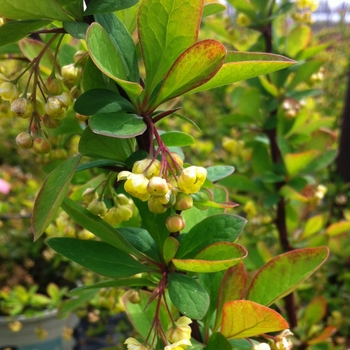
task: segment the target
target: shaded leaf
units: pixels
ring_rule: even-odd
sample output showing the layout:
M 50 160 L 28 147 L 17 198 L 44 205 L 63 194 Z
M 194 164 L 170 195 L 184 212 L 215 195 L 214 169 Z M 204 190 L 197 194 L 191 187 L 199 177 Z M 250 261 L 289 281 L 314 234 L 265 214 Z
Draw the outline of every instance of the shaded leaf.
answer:
M 272 259 L 259 270 L 252 281 L 247 295 L 247 299 L 257 302 L 263 305 L 270 305 L 280 299 L 287 295 L 297 288 L 298 285 L 306 279 L 325 262 L 329 255 L 329 251 L 327 247 L 320 247 L 316 248 L 307 248 L 294 250 L 290 252 L 282 254 Z M 274 288 L 271 288 L 271 281 L 279 281 L 274 286 Z
M 319 296 L 314 298 L 313 298 L 309 304 L 307 306 L 304 313 L 303 318 L 308 326 L 310 326 L 316 324 L 321 321 L 326 314 L 327 310 L 327 304 L 326 300 L 324 296 Z
M 291 66 L 296 62 L 283 56 L 273 54 L 263 53 L 228 52 L 226 58 L 225 62 L 214 78 L 213 78 L 208 82 L 191 91 L 194 92 L 203 91 L 230 84 L 242 80 L 244 80 L 261 75 L 270 73 Z
M 226 10 L 226 6 L 220 3 L 208 3 L 204 5 L 204 6 L 202 18 L 219 13 L 225 10 Z
M 291 31 L 287 37 L 287 39 L 286 54 L 291 57 L 295 57 L 300 51 L 307 47 L 310 42 L 312 33 L 311 30 L 310 26 L 306 25 L 299 25 L 299 26 L 295 28 Z
M 138 0 L 91 0 L 88 4 L 88 5 L 84 13 L 85 17 L 87 15 L 91 15 L 103 13 L 113 12 L 131 7 L 137 4 Z
M 63 26 L 66 31 L 72 36 L 77 39 L 81 39 L 85 40 L 86 36 L 86 32 L 89 26 L 87 23 L 83 22 L 63 22 Z
M 287 154 L 284 156 L 284 160 L 288 173 L 291 177 L 296 176 L 301 171 L 315 159 L 319 154 L 319 152 L 315 150 L 311 150 L 307 151 L 298 153 L 291 153 Z
M 143 272 L 149 272 L 153 270 L 149 267 L 140 263 L 128 254 L 104 242 L 61 237 L 54 237 L 56 238 L 51 238 L 46 241 L 49 247 L 58 253 L 86 268 L 101 275 L 114 278 L 119 278 L 128 277 Z
M 251 301 L 247 300 L 238 300 L 226 303 L 223 308 L 223 313 L 220 333 L 221 332 L 226 338 L 245 338 L 260 335 L 260 334 L 278 331 L 289 328 L 287 321 L 275 311 Z
M 174 273 L 169 273 L 168 276 L 168 283 L 169 297 L 173 303 L 183 315 L 195 320 L 200 319 L 204 317 L 208 309 L 209 305 L 209 295 L 201 285 L 195 280 L 187 276 Z
M 220 68 L 224 62 L 226 51 L 225 47 L 220 43 L 214 40 L 203 40 L 193 45 L 180 55 L 167 74 L 158 93 L 155 101 L 152 105 L 157 106 L 165 101 L 183 94 L 203 84 L 212 78 Z
M 92 131 L 97 134 L 115 138 L 131 138 L 143 134 L 146 129 L 146 125 L 141 117 L 139 117 L 135 114 L 128 114 L 124 112 L 119 112 L 117 113 L 101 113 L 95 114 L 89 118 L 89 125 Z
M 138 23 L 139 37 L 142 55 L 145 64 L 147 80 L 146 89 L 150 95 L 158 84 L 165 76 L 175 61 L 183 52 L 197 41 L 198 33 L 202 12 L 203 5 L 202 0 L 146 0 L 141 3 L 139 10 Z
M 327 341 L 328 339 L 332 337 L 332 336 L 337 330 L 337 328 L 333 326 L 327 326 L 321 333 L 320 335 L 312 339 L 307 341 L 307 344 L 311 345 Z
M 75 172 L 75 170 L 81 158 L 80 154 L 69 158 L 63 162 L 47 176 L 35 200 L 31 226 L 34 234 L 34 240 L 38 239 L 48 226 L 56 215 L 68 191 L 71 180 Z
M 224 350 L 230 350 L 232 349 L 232 345 L 230 343 L 221 333 L 215 332 L 211 334 L 211 335 L 206 346 L 205 346 L 204 350 L 219 350 L 217 349 Z
M 233 173 L 235 169 L 233 166 L 213 166 L 206 168 L 207 172 L 207 178 L 212 182 L 216 182 L 227 177 Z
M 13 21 L 3 24 L 0 28 L 0 47 L 11 43 L 16 42 L 30 34 L 30 32 L 37 30 L 48 25 L 51 21 L 35 20 L 25 20 L 21 21 Z

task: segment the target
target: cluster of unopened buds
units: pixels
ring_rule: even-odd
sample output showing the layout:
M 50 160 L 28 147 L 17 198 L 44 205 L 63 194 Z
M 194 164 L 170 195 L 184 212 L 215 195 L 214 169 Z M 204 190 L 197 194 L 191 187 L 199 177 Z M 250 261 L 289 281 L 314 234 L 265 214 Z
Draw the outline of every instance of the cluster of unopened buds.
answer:
M 253 346 L 252 350 L 291 350 L 293 347 L 292 341 L 286 337 L 288 337 L 293 335 L 293 333 L 288 329 L 287 329 L 283 331 L 278 335 L 272 338 L 270 343 L 260 343 Z
M 90 213 L 96 216 L 100 216 L 106 222 L 113 226 L 129 220 L 133 215 L 133 202 L 123 194 L 118 194 L 113 197 L 114 206 L 108 209 L 105 203 L 98 195 L 94 188 L 89 188 L 84 191 L 82 196 L 85 203 Z
M 159 160 L 148 158 L 135 162 L 131 172 L 127 171 L 123 171 L 118 174 L 118 180 L 126 180 L 124 186 L 125 191 L 131 195 L 143 201 L 147 201 L 149 210 L 153 213 L 160 214 L 166 212 L 168 208 L 172 207 L 178 212 L 190 209 L 193 205 L 193 199 L 191 195 L 198 192 L 201 188 L 206 179 L 207 173 L 206 169 L 202 167 L 192 166 L 183 169 L 183 162 L 179 155 L 175 153 L 171 153 L 167 163 L 167 167 L 176 168 L 178 174 L 172 174 L 168 176 L 168 171 L 162 172 L 162 164 Z M 167 217 L 166 225 L 169 232 L 177 232 L 183 230 L 185 226 L 184 218 L 179 213 Z
M 164 350 L 183 350 L 192 345 L 191 340 L 190 342 L 191 336 L 191 327 L 188 325 L 192 323 L 192 320 L 186 316 L 182 316 L 173 324 L 175 325 L 170 325 L 166 333 L 165 332 L 166 342 L 169 344 L 164 347 Z M 127 345 L 127 349 L 134 350 L 148 350 L 150 349 L 147 345 L 142 344 L 134 338 L 129 338 L 123 343 Z

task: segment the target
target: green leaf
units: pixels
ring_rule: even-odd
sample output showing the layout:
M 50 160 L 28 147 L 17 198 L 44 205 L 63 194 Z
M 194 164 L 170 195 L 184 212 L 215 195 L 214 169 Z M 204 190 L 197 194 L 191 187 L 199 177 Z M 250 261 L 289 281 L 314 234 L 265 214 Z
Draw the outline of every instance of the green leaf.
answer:
M 11 43 L 16 42 L 23 38 L 27 36 L 32 32 L 48 25 L 51 21 L 35 20 L 25 20 L 21 21 L 13 21 L 3 24 L 0 28 L 0 47 Z
M 325 51 L 332 43 L 333 42 L 326 42 L 328 43 L 321 44 L 314 46 L 308 47 L 301 51 L 299 53 L 296 58 L 298 60 L 306 60 L 311 58 L 321 52 Z
M 219 13 L 225 10 L 226 10 L 226 6 L 222 4 L 218 3 L 208 3 L 204 5 L 204 6 L 202 18 Z
M 81 295 L 83 291 L 91 290 L 95 289 L 108 288 L 131 287 L 143 287 L 147 286 L 150 287 L 154 287 L 154 283 L 145 278 L 134 278 L 130 277 L 132 278 L 126 278 L 115 280 L 109 280 L 98 283 L 95 283 L 91 285 L 82 286 L 82 287 L 75 288 L 69 292 L 69 296 Z
M 169 294 L 170 298 L 173 303 L 183 315 L 195 320 L 202 319 L 205 315 L 208 309 L 209 305 L 209 295 L 201 285 L 195 280 L 187 276 L 174 273 L 170 273 L 168 276 L 168 286 Z
M 306 325 L 310 326 L 316 324 L 322 320 L 326 314 L 327 310 L 327 302 L 324 296 L 318 296 L 314 298 L 313 298 L 310 303 L 306 306 L 303 317 L 302 318 Z
M 201 19 L 203 3 L 202 0 L 146 0 L 141 3 L 139 10 L 138 25 L 141 50 L 146 70 L 146 87 L 149 96 L 159 83 L 165 76 L 177 58 L 187 49 L 197 41 L 199 27 Z
M 77 39 L 81 39 L 85 40 L 86 36 L 86 32 L 89 26 L 87 23 L 83 22 L 63 22 L 63 26 L 66 31 L 72 36 Z
M 284 157 L 284 161 L 289 175 L 292 177 L 297 175 L 316 158 L 319 154 L 319 152 L 315 150 L 308 150 L 310 151 L 306 151 L 298 153 L 290 153 L 285 155 Z
M 166 227 L 165 222 L 170 214 L 170 209 L 164 213 L 160 214 L 150 213 L 147 202 L 144 202 L 136 198 L 132 198 L 139 211 L 142 220 L 143 228 L 147 230 L 153 238 L 157 244 L 159 250 L 162 250 L 166 239 L 169 235 L 169 232 Z
M 247 278 L 247 274 L 244 265 L 241 261 L 240 263 L 230 268 L 226 271 L 221 283 L 219 292 L 218 297 L 217 308 L 217 312 L 215 321 L 214 330 L 218 330 L 222 320 L 222 311 L 225 304 L 230 301 L 236 300 L 243 299 L 246 290 Z
M 142 88 L 138 83 L 127 81 L 127 75 L 121 55 L 121 53 L 117 50 L 109 36 L 109 35 L 101 25 L 97 23 L 93 23 L 89 28 L 87 32 L 87 44 L 90 55 L 96 66 L 105 74 L 112 79 L 125 90 L 132 102 L 135 102 L 137 97 L 141 94 Z
M 192 228 L 187 234 L 181 242 L 176 258 L 193 258 L 203 249 L 212 244 L 219 242 L 234 242 L 238 237 L 246 222 L 244 218 L 238 216 L 227 214 L 217 214 L 209 217 L 203 220 Z
M 270 305 L 280 299 L 287 295 L 297 288 L 298 285 L 306 279 L 325 262 L 328 257 L 329 251 L 327 247 L 319 247 L 317 248 L 310 248 L 298 249 L 278 256 L 272 259 L 259 270 L 252 281 L 247 295 L 247 299 L 257 302 L 263 305 Z M 274 284 L 274 288 L 271 288 L 271 280 L 277 281 L 279 283 Z
M 251 180 L 246 176 L 239 174 L 234 174 L 225 179 L 220 181 L 220 184 L 230 189 L 234 189 L 240 191 L 246 191 L 244 192 L 250 191 L 259 192 L 262 190 L 261 189 L 256 183 Z
M 91 15 L 103 13 L 113 12 L 128 8 L 133 6 L 137 4 L 138 0 L 91 0 L 88 5 L 84 13 L 85 17 L 87 15 Z
M 324 64 L 324 61 L 318 60 L 311 60 L 313 61 L 309 61 L 299 64 L 295 65 L 291 71 L 294 71 L 294 67 L 296 71 L 294 76 L 287 86 L 287 90 L 289 91 L 293 91 L 298 84 L 303 83 L 308 79 L 312 76 L 311 75 L 319 71 L 320 67 Z
M 335 222 L 328 226 L 325 232 L 327 235 L 332 236 L 336 236 L 349 231 L 350 229 L 350 221 L 342 221 L 338 222 Z
M 296 63 L 296 62 L 283 56 L 273 54 L 263 53 L 228 52 L 226 58 L 225 62 L 214 78 L 213 78 L 208 82 L 192 91 L 193 92 L 203 91 L 234 83 L 235 82 L 252 78 L 261 75 L 270 73 L 290 66 Z
M 91 131 L 91 130 L 88 126 L 84 131 L 81 137 L 79 144 L 79 152 L 86 156 L 100 158 L 104 158 L 124 162 L 134 151 L 135 139 L 123 139 L 107 137 L 102 135 L 99 135 Z
M 131 138 L 143 134 L 146 129 L 146 125 L 141 117 L 140 117 L 135 114 L 128 114 L 124 112 L 120 112 L 116 113 L 103 113 L 95 114 L 89 118 L 89 125 L 92 131 L 96 134 L 116 138 Z
M 285 319 L 275 311 L 251 301 L 247 300 L 238 300 L 229 302 L 224 305 L 221 328 L 220 332 L 227 338 L 239 339 L 240 338 L 246 338 L 266 333 L 278 331 L 289 328 L 289 326 Z
M 2 0 L 0 10 L 0 16 L 11 19 L 38 19 L 43 20 L 47 19 L 50 20 L 69 21 L 73 20 L 68 16 L 65 13 L 61 6 L 54 0 L 33 0 L 28 2 L 21 0 Z
M 79 294 L 78 297 L 73 299 L 67 300 L 61 303 L 59 307 L 58 317 L 66 317 L 74 310 L 89 300 L 91 300 L 92 297 L 98 293 L 98 291 L 94 290 L 89 290 Z
M 121 20 L 113 13 L 108 13 L 110 14 L 96 15 L 94 17 L 96 22 L 97 22 L 105 29 L 109 36 L 115 48 L 119 54 L 126 72 L 129 81 L 138 82 L 140 78 L 139 73 L 137 57 L 134 42 L 131 36 Z
M 245 14 L 249 17 L 253 19 L 256 18 L 256 15 L 254 6 L 247 0 L 228 0 L 229 4 L 230 4 L 237 10 Z
M 287 37 L 287 39 L 286 54 L 291 57 L 295 57 L 298 53 L 309 45 L 311 38 L 312 33 L 311 31 L 311 27 L 307 25 L 299 25 L 299 26 L 295 28 L 291 31 Z
M 214 40 L 203 40 L 193 45 L 180 55 L 167 74 L 159 91 L 156 100 L 151 104 L 157 106 L 163 102 L 183 94 L 203 84 L 212 78 L 218 71 L 224 62 L 226 51 L 225 47 L 220 43 Z
M 323 229 L 324 221 L 324 217 L 322 214 L 318 214 L 313 216 L 306 221 L 305 227 L 300 238 L 303 239 L 312 235 L 318 232 Z
M 126 313 L 135 330 L 140 334 L 143 339 L 147 339 L 148 334 L 152 340 L 153 339 L 154 331 L 149 334 L 153 324 L 154 318 L 158 311 L 158 299 L 153 300 L 149 305 L 149 302 L 151 297 L 151 293 L 139 289 L 138 293 L 140 297 L 140 303 L 132 303 L 128 297 L 128 293 L 125 293 L 122 298 Z M 167 329 L 171 321 L 163 301 L 161 301 L 159 305 L 159 315 L 162 329 Z
M 59 209 L 68 191 L 71 180 L 75 172 L 75 170 L 81 158 L 80 154 L 69 158 L 63 162 L 53 171 L 47 176 L 35 200 L 31 226 L 34 234 L 34 239 L 37 240 L 49 225 Z
M 99 113 L 112 113 L 121 111 L 130 112 L 134 112 L 134 108 L 132 104 L 127 100 L 118 94 L 113 91 L 105 89 L 92 89 L 85 92 L 79 96 L 74 105 L 74 110 L 79 113 L 83 115 L 91 115 Z
M 172 262 L 175 266 L 177 270 L 187 271 L 201 273 L 210 273 L 225 270 L 239 263 L 248 253 L 245 248 L 240 245 L 233 243 L 223 242 L 219 242 L 208 246 L 200 252 L 192 259 L 173 259 Z
M 207 168 L 206 167 L 207 173 L 207 178 L 212 182 L 216 182 L 227 177 L 231 175 L 234 171 L 235 170 L 233 166 L 212 166 Z
M 195 142 L 194 138 L 190 135 L 184 132 L 172 131 L 161 134 L 160 136 L 162 140 L 168 147 L 172 147 L 176 146 L 180 147 L 189 146 L 195 143 Z
M 82 22 L 83 20 L 84 4 L 84 0 L 58 0 L 56 1 L 60 4 L 64 11 L 70 15 L 75 18 L 75 20 Z
M 178 249 L 180 244 L 178 240 L 174 237 L 170 236 L 166 238 L 166 239 L 163 246 L 163 253 L 164 259 L 166 263 L 170 262 L 174 257 Z
M 217 349 L 224 350 L 230 350 L 232 349 L 232 345 L 230 343 L 222 334 L 218 332 L 213 332 L 215 333 L 212 333 L 206 346 L 204 349 L 205 350 L 219 350 Z
M 62 204 L 62 209 L 78 224 L 92 233 L 106 243 L 117 248 L 125 253 L 131 253 L 139 258 L 144 258 L 144 255 L 140 253 L 137 249 L 133 247 L 123 235 L 99 217 L 92 215 L 89 211 L 68 198 L 66 198 Z
M 320 155 L 315 159 L 310 162 L 302 171 L 304 173 L 312 172 L 313 173 L 315 172 L 323 169 L 329 165 L 333 163 L 338 154 L 337 150 L 328 150 Z
M 158 262 L 163 262 L 161 257 L 160 252 L 154 240 L 147 230 L 139 228 L 130 227 L 128 228 L 118 228 L 118 232 L 135 248 L 150 258 Z
M 101 275 L 114 278 L 119 278 L 128 277 L 143 272 L 149 272 L 153 270 L 149 267 L 140 263 L 128 254 L 104 242 L 61 237 L 54 237 L 56 238 L 51 238 L 46 241 L 49 247 L 58 253 L 86 268 Z

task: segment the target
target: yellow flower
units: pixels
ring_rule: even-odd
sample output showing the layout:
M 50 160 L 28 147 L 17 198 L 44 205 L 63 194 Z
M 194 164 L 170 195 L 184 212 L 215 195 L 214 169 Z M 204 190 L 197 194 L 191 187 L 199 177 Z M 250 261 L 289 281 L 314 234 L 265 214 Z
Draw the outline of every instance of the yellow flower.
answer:
M 177 322 L 175 322 L 176 326 L 177 327 L 170 326 L 167 331 L 166 334 L 167 339 L 171 342 L 174 343 L 178 342 L 185 339 L 190 340 L 191 338 L 191 327 L 188 325 L 192 323 L 192 320 L 185 316 L 183 316 L 179 318 Z
M 183 339 L 179 341 L 170 345 L 165 346 L 164 350 L 182 350 L 187 348 L 187 346 L 191 346 L 193 344 L 187 339 Z
M 127 349 L 134 350 L 149 350 L 149 347 L 146 346 L 142 344 L 135 339 L 131 337 L 125 340 L 124 344 L 127 344 Z
M 257 344 L 253 346 L 252 350 L 271 350 L 270 346 L 268 345 L 270 344 L 264 343 L 259 343 L 261 344 Z
M 166 180 L 160 177 L 156 176 L 155 176 L 150 179 L 148 184 L 147 187 L 147 191 L 154 197 L 160 197 L 165 196 L 168 192 L 169 190 L 168 185 Z
M 155 176 L 159 176 L 161 167 L 161 162 L 156 159 L 151 159 L 148 158 L 138 161 L 135 162 L 132 169 L 132 172 L 136 174 L 143 174 L 149 179 Z
M 146 201 L 150 198 L 150 194 L 147 190 L 147 186 L 149 181 L 143 174 L 135 174 L 127 171 L 123 171 L 118 174 L 118 180 L 122 180 L 126 179 L 126 181 L 124 185 L 124 189 L 131 195 L 142 200 L 142 201 Z
M 177 185 L 178 187 L 182 192 L 190 194 L 190 193 L 194 193 L 198 192 L 205 181 L 207 174 L 207 173 L 206 169 L 202 167 L 191 166 L 183 170 L 178 178 Z

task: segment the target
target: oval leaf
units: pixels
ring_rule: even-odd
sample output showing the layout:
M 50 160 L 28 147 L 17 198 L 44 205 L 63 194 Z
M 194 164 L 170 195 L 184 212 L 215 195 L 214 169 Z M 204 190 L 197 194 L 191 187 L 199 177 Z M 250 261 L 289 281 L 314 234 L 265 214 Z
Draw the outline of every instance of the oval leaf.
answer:
M 319 155 L 319 152 L 315 150 L 309 150 L 311 151 L 307 151 L 298 153 L 290 153 L 285 155 L 284 157 L 284 161 L 289 175 L 292 176 L 298 175 L 300 171 L 304 168 Z
M 128 277 L 143 272 L 150 272 L 152 269 L 134 259 L 128 254 L 104 242 L 62 237 L 56 237 L 46 240 L 48 246 L 58 253 L 86 268 L 101 275 L 114 278 L 119 278 Z
M 169 296 L 174 305 L 175 305 L 182 314 L 192 319 L 200 319 L 204 317 L 208 309 L 209 305 L 209 295 L 201 285 L 195 280 L 187 276 L 174 273 L 170 273 L 168 276 L 168 284 Z
M 145 64 L 147 80 L 146 89 L 150 95 L 166 74 L 175 61 L 183 52 L 197 41 L 203 6 L 203 0 L 143 0 L 140 6 L 138 20 L 139 39 L 143 60 Z
M 235 169 L 233 166 L 213 166 L 206 168 L 207 170 L 207 178 L 212 182 L 216 182 L 227 177 L 233 173 Z
M 70 158 L 69 158 L 63 162 L 47 176 L 35 200 L 31 226 L 34 234 L 34 240 L 39 238 L 52 221 L 61 205 L 68 191 L 71 180 L 75 172 L 75 170 L 82 156 L 79 154 Z
M 228 269 L 228 268 L 237 264 L 244 258 L 246 257 L 248 253 L 244 247 L 240 245 L 232 243 L 224 242 L 219 242 L 209 246 L 204 249 L 198 254 L 196 255 L 195 259 L 173 259 L 172 261 L 175 266 L 178 270 L 195 272 L 200 273 L 209 273 L 216 272 Z
M 88 5 L 84 13 L 84 15 L 91 15 L 103 13 L 113 12 L 134 6 L 138 1 L 139 0 L 91 0 L 88 4 Z
M 160 135 L 161 138 L 166 145 L 166 146 L 171 147 L 180 147 L 189 146 L 195 143 L 195 142 L 194 138 L 190 135 L 186 133 L 182 132 L 172 131 L 171 132 L 167 132 Z
M 306 279 L 325 262 L 329 255 L 329 251 L 327 247 L 319 247 L 317 248 L 308 248 L 295 250 L 278 256 L 272 259 L 259 270 L 252 281 L 248 292 L 247 299 L 257 302 L 263 305 L 270 305 L 293 291 L 301 283 Z M 271 288 L 271 281 L 277 281 L 279 282 L 274 285 L 274 288 Z
M 97 23 L 93 23 L 87 31 L 87 44 L 90 56 L 97 67 L 106 75 L 112 79 L 125 90 L 132 101 L 136 101 L 136 97 L 142 93 L 142 87 L 137 83 L 127 81 L 127 76 L 125 68 L 119 52 L 113 44 L 108 34 L 102 26 Z
M 270 73 L 290 66 L 296 63 L 296 62 L 280 55 L 264 53 L 254 53 L 232 52 L 228 52 L 225 62 L 217 74 L 208 82 L 192 91 L 192 92 L 203 91 L 230 84 L 235 82 L 252 78 L 261 75 Z
M 164 80 L 157 97 L 153 105 L 157 106 L 163 102 L 170 99 L 185 93 L 203 84 L 212 78 L 220 68 L 224 62 L 226 51 L 225 47 L 220 43 L 214 40 L 203 40 L 193 45 L 182 54 L 178 58 L 173 65 Z
M 260 334 L 278 331 L 289 328 L 287 321 L 275 311 L 259 304 L 246 300 L 239 300 L 235 301 L 229 302 L 224 305 L 221 327 L 221 333 L 227 338 L 231 338 L 235 339 L 240 338 L 245 338 L 260 335 Z
M 336 236 L 345 232 L 348 232 L 350 229 L 350 221 L 340 221 L 342 222 L 338 222 L 334 223 L 327 227 L 326 232 L 329 236 Z
M 131 138 L 143 134 L 146 129 L 146 125 L 143 120 L 143 119 L 134 114 L 129 114 L 122 112 L 118 113 L 101 113 L 93 115 L 89 119 L 89 125 L 92 131 L 97 134 L 117 138 Z

